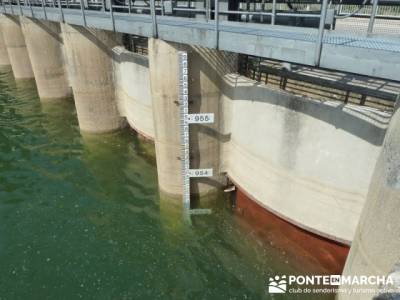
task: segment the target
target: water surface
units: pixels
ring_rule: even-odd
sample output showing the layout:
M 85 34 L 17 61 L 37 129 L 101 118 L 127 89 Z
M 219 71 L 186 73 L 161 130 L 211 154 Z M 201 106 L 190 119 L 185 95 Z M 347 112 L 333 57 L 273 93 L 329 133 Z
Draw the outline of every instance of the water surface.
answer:
M 192 226 L 182 222 L 180 208 L 168 200 L 159 198 L 155 164 L 146 151 L 152 147 L 141 143 L 129 129 L 116 134 L 93 136 L 80 134 L 73 102 L 40 104 L 34 83 L 28 82 L 16 84 L 10 72 L 2 71 L 0 77 L 0 299 L 270 299 L 266 286 L 270 275 L 303 273 L 294 267 L 284 253 L 259 242 L 251 232 L 239 229 L 227 199 L 219 199 L 212 215 L 194 217 Z M 310 299 L 310 296 L 286 295 L 272 299 Z

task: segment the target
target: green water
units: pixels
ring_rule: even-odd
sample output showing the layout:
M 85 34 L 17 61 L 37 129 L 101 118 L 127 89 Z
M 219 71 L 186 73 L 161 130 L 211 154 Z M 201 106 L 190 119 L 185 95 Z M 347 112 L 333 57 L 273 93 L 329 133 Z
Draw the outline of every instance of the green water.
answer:
M 267 284 L 270 275 L 302 272 L 292 267 L 283 254 L 268 248 L 258 242 L 256 238 L 238 227 L 227 200 L 219 199 L 212 215 L 194 217 L 192 226 L 182 222 L 180 211 L 169 200 L 159 198 L 155 165 L 147 151 L 151 146 L 141 144 L 132 132 L 127 130 L 117 134 L 101 136 L 81 136 L 73 103 L 40 104 L 33 82 L 16 85 L 10 72 L 3 71 L 0 77 L 0 299 L 269 299 Z M 273 299 L 309 299 L 309 296 L 287 295 Z

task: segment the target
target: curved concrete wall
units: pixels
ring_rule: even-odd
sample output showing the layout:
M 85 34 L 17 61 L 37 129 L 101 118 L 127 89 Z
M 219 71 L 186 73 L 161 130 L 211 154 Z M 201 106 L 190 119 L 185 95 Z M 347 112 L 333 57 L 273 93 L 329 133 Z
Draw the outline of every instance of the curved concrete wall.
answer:
M 273 90 L 242 77 L 231 76 L 227 78 L 224 90 L 226 111 L 231 111 L 231 117 L 226 120 L 225 131 L 231 133 L 231 138 L 224 148 L 229 160 L 224 163 L 229 176 L 256 200 L 259 204 L 301 227 L 347 244 L 352 240 L 359 216 L 365 200 L 373 170 L 383 140 L 390 115 L 373 109 L 327 101 L 321 102 L 296 96 L 277 90 Z
M 223 122 L 219 124 L 220 157 L 221 161 L 218 172 L 224 172 L 260 205 L 287 220 L 303 228 L 329 238 L 348 244 L 352 241 L 361 210 L 364 204 L 374 166 L 377 159 L 391 114 L 369 108 L 328 101 L 322 102 L 295 96 L 289 93 L 271 89 L 243 77 L 233 74 L 225 76 L 219 108 Z M 151 97 L 149 93 L 149 71 L 146 58 L 119 48 L 114 50 L 116 58 L 114 64 L 118 104 L 121 114 L 126 117 L 131 126 L 148 137 L 154 138 L 154 128 L 152 128 Z
M 144 136 L 150 139 L 154 139 L 154 128 L 153 121 L 152 102 L 150 88 L 150 82 L 148 62 L 148 57 L 127 51 L 122 47 L 116 47 L 113 49 L 114 65 L 114 81 L 117 101 L 120 114 L 126 118 L 130 126 Z

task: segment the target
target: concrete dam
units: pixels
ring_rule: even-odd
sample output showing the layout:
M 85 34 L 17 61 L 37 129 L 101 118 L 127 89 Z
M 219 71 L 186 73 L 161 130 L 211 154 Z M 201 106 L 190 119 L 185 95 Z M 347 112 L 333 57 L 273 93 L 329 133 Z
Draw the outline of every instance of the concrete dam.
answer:
M 34 79 L 41 104 L 74 102 L 81 136 L 104 136 L 130 126 L 145 143 L 154 144 L 158 190 L 164 206 L 178 206 L 185 218 L 210 212 L 211 203 L 221 195 L 229 195 L 235 211 L 256 233 L 270 240 L 264 229 L 280 228 L 275 245 L 289 252 L 300 252 L 322 266 L 325 273 L 347 276 L 383 276 L 399 279 L 400 217 L 400 153 L 398 104 L 400 99 L 400 12 L 397 1 L 364 1 L 300 3 L 293 9 L 286 2 L 190 1 L 57 1 L 7 0 L 0 4 L 0 64 L 3 69 L 10 65 L 16 82 L 24 84 Z M 387 299 L 382 297 L 397 296 L 398 292 L 376 289 L 368 293 L 346 293 L 353 288 L 346 280 L 335 293 L 338 299 Z M 212 122 L 192 121 L 191 117 L 212 117 Z M 363 281 L 357 288 L 377 288 L 371 282 Z M 183 107 L 182 92 L 187 85 L 187 108 Z M 98 142 L 94 148 L 105 146 Z M 185 211 L 185 196 L 188 206 Z

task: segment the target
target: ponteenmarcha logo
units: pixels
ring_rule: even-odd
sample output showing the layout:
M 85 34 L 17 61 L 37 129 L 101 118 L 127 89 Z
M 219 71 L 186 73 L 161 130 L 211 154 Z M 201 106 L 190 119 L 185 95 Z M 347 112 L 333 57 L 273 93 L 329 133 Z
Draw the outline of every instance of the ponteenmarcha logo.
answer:
M 270 277 L 269 279 L 268 288 L 268 292 L 271 293 L 285 293 L 287 289 L 287 286 L 286 275 L 279 276 L 277 275 L 273 277 Z
M 338 293 L 339 289 L 342 292 L 351 294 L 362 293 L 372 293 L 374 294 L 382 292 L 382 286 L 391 287 L 390 292 L 394 291 L 398 294 L 400 294 L 400 290 L 398 286 L 394 286 L 394 281 L 393 276 L 371 275 L 348 276 L 338 275 L 276 275 L 269 278 L 268 287 L 268 292 L 272 294 L 277 293 L 293 293 L 297 294 L 302 293 Z M 387 287 L 385 291 L 387 293 L 388 289 Z

